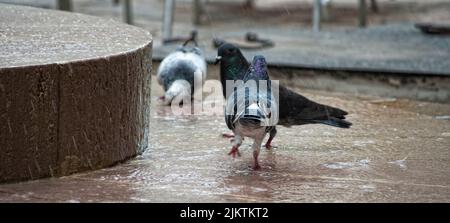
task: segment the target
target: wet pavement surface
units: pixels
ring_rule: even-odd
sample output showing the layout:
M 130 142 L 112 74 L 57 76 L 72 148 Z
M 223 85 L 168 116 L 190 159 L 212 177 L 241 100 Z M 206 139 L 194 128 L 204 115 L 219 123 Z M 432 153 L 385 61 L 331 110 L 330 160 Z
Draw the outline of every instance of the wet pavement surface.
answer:
M 170 107 L 159 106 L 155 101 L 163 92 L 153 79 L 150 148 L 137 158 L 113 167 L 64 177 L 0 185 L 0 202 L 7 202 L 450 202 L 450 121 L 445 118 L 450 112 L 450 105 L 318 91 L 295 89 L 311 99 L 345 109 L 350 113 L 347 119 L 354 123 L 351 129 L 341 129 L 320 125 L 306 125 L 289 128 L 279 127 L 274 143 L 278 147 L 268 151 L 263 148 L 260 157 L 261 171 L 252 170 L 251 140 L 245 140 L 241 148 L 242 157 L 234 158 L 227 155 L 230 148 L 229 140 L 221 138 L 220 134 L 228 131 L 221 115 L 190 115 L 181 117 L 172 114 Z

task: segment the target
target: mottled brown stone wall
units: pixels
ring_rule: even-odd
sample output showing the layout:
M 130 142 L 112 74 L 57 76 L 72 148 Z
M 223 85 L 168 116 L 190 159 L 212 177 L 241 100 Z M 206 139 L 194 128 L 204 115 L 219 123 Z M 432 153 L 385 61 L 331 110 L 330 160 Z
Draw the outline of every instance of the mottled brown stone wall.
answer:
M 151 43 L 144 47 L 127 53 L 107 57 L 67 63 L 0 69 L 0 182 L 22 180 L 64 175 L 109 166 L 132 157 L 145 150 L 148 144 L 151 68 Z

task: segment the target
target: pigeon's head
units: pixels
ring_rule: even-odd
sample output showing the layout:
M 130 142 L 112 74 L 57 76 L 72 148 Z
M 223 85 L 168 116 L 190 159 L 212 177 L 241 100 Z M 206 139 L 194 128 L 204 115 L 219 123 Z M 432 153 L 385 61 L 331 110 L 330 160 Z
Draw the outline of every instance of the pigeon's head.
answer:
M 267 67 L 267 63 L 265 57 L 262 55 L 255 55 L 253 58 L 252 64 L 256 69 L 256 67 L 266 69 Z
M 232 44 L 228 43 L 223 43 L 218 49 L 218 54 L 216 58 L 216 64 L 220 62 L 232 62 L 236 60 L 239 60 L 243 58 L 245 60 L 239 48 Z
M 257 55 L 253 57 L 253 60 L 251 66 L 255 73 L 258 74 L 259 78 L 268 79 L 267 64 L 265 57 L 261 55 Z

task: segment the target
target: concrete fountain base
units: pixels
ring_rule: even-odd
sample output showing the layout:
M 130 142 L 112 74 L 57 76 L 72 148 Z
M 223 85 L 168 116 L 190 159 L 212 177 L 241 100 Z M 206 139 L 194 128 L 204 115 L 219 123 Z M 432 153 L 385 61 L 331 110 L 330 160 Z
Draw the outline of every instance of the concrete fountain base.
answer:
M 152 37 L 148 32 L 138 28 L 99 18 L 79 14 L 0 4 L 0 104 L 0 182 L 34 179 L 44 177 L 65 175 L 80 171 L 102 168 L 130 158 L 145 150 L 148 144 L 149 112 L 150 108 L 151 60 Z

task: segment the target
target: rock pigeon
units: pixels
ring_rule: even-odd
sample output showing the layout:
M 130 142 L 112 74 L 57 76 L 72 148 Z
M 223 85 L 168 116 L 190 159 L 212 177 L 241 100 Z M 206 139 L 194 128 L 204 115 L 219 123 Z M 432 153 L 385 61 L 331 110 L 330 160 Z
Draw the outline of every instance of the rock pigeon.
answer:
M 171 104 L 172 100 L 175 98 L 183 98 L 192 97 L 194 90 L 194 81 L 196 86 L 201 86 L 204 82 L 206 77 L 207 67 L 206 61 L 202 51 L 197 45 L 195 39 L 188 39 L 183 45 L 163 59 L 158 68 L 157 75 L 157 81 L 165 89 L 165 95 L 160 98 L 162 104 L 167 105 Z M 187 45 L 191 41 L 195 42 L 195 47 L 188 47 Z
M 275 98 L 272 92 L 271 85 L 267 71 L 267 65 L 263 56 L 255 56 L 253 60 L 252 64 L 244 76 L 243 81 L 237 84 L 233 92 L 229 96 L 225 109 L 225 120 L 228 128 L 232 130 L 235 135 L 234 140 L 232 140 L 232 148 L 229 154 L 233 156 L 240 155 L 238 150 L 244 137 L 248 137 L 254 140 L 252 145 L 254 161 L 253 169 L 259 169 L 258 156 L 262 142 L 266 134 L 276 127 L 278 119 L 278 107 L 274 99 Z
M 317 103 L 308 99 L 305 97 L 279 84 L 279 101 L 277 102 L 279 106 L 279 120 L 278 125 L 289 127 L 293 125 L 298 125 L 320 123 L 342 128 L 349 128 L 352 124 L 349 122 L 344 120 L 347 112 L 338 108 L 333 107 Z M 223 93 L 226 98 L 230 95 L 226 95 L 226 80 L 242 80 L 246 72 L 250 66 L 238 47 L 237 47 L 232 44 L 225 43 L 218 48 L 218 55 L 216 59 L 216 64 L 220 62 L 220 77 L 223 88 Z M 266 148 L 270 148 L 273 139 L 277 132 L 275 127 L 270 131 L 270 136 L 266 144 Z

